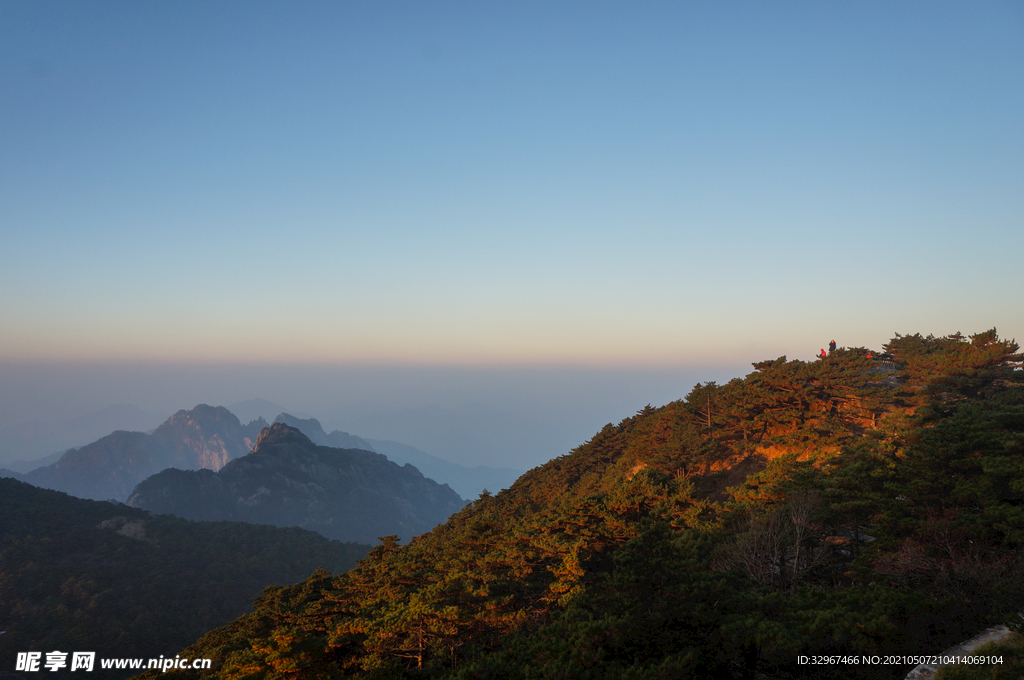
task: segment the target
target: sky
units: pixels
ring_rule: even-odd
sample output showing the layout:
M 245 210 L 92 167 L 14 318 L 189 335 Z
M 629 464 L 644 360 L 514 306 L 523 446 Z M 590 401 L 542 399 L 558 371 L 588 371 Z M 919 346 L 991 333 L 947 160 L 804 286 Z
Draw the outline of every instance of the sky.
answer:
M 407 409 L 453 409 L 463 414 L 438 428 L 478 443 L 449 446 L 459 460 L 546 459 L 587 428 L 684 395 L 695 381 L 743 375 L 751 362 L 781 355 L 808 360 L 829 342 L 878 348 L 896 333 L 973 333 L 997 326 L 1001 336 L 1024 339 L 1024 266 L 1024 6 L 1017 2 L 798 3 L 404 2 L 2 2 L 0 10 L 0 372 L 0 423 L 67 418 L 116 402 L 172 411 L 219 398 L 284 400 L 339 426 L 378 423 L 364 435 L 387 439 L 389 431 L 443 450 L 446 441 L 402 424 Z M 515 443 L 471 411 L 515 409 L 535 437 Z M 302 392 L 312 376 L 332 376 L 334 388 Z M 556 424 L 592 407 L 569 434 Z M 504 437 L 492 451 L 478 442 Z

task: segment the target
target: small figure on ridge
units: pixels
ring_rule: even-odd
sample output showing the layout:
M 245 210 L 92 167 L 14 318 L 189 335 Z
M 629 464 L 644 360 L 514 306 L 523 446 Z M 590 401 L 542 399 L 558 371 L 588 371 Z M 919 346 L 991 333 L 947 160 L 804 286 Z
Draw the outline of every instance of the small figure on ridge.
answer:
M 836 349 L 836 343 L 834 339 L 829 343 L 829 353 L 834 352 Z

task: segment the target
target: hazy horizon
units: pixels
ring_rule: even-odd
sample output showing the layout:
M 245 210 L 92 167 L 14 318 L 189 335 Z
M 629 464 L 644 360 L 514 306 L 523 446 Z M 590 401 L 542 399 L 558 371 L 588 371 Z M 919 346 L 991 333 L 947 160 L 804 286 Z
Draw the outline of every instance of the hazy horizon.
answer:
M 163 419 L 180 409 L 190 409 L 200 403 L 225 406 L 260 397 L 300 414 L 318 418 L 326 430 L 340 429 L 362 437 L 400 441 L 458 464 L 528 469 L 583 443 L 607 422 L 616 423 L 650 403 L 657 406 L 685 396 L 697 381 L 725 380 L 748 371 L 742 367 L 713 366 L 650 370 L 560 368 L 556 367 L 460 367 L 214 366 L 152 365 L 120 366 L 64 363 L 56 365 L 0 365 L 0 429 L 35 419 L 57 424 L 117 403 L 135 406 Z

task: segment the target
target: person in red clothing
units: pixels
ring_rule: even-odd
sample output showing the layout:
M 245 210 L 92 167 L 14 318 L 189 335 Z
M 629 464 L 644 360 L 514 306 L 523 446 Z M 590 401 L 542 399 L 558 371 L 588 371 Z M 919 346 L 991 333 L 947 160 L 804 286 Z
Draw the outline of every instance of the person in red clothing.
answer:
M 820 351 L 820 357 L 825 357 L 827 356 L 826 352 L 824 348 L 823 347 Z

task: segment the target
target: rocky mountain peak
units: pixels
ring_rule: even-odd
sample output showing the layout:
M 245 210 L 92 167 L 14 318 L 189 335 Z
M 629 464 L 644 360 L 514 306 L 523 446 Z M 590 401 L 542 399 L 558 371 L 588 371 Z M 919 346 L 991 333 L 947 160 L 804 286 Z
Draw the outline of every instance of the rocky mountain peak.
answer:
M 244 426 L 248 429 L 257 427 L 261 430 L 270 426 L 266 419 L 261 416 L 251 421 L 248 425 Z
M 180 410 L 169 418 L 157 428 L 154 434 L 167 432 L 171 430 L 190 429 L 202 432 L 216 431 L 226 428 L 236 429 L 241 428 L 241 424 L 237 417 L 226 408 L 222 406 L 215 407 L 204 404 L 200 404 L 190 410 Z
M 261 448 L 285 444 L 297 444 L 301 446 L 313 447 L 317 446 L 299 430 L 295 428 L 279 422 L 275 423 L 262 429 L 259 434 L 253 449 L 252 453 L 260 452 Z

